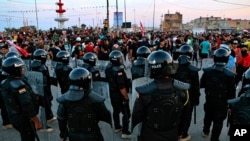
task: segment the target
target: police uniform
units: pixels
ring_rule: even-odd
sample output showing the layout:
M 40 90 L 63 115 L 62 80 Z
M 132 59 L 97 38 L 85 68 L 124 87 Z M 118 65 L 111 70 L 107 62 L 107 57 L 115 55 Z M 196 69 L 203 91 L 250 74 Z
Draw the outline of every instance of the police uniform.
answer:
M 105 121 L 111 125 L 111 118 L 110 111 L 108 111 L 104 103 L 105 98 L 95 92 L 90 90 L 91 86 L 91 78 L 89 73 L 86 69 L 82 68 L 74 68 L 69 75 L 70 83 L 70 87 L 68 91 L 63 95 L 57 98 L 59 105 L 57 113 L 60 133 L 60 137 L 65 140 L 68 135 L 70 141 L 103 141 L 103 137 L 98 126 L 98 121 Z M 67 130 L 68 127 L 68 132 Z
M 175 75 L 176 69 L 172 63 L 172 58 L 170 54 L 164 51 L 155 51 L 150 54 L 147 59 L 149 63 L 150 74 L 150 78 L 154 78 L 154 81 L 144 85 L 135 88 L 138 93 L 138 97 L 135 102 L 133 109 L 132 116 L 132 130 L 138 123 L 142 122 L 142 125 L 140 133 L 140 139 L 143 141 L 177 141 L 178 131 L 178 126 L 183 105 L 187 102 L 185 90 L 182 86 L 178 87 L 175 85 L 174 81 L 170 76 Z M 184 85 L 184 83 L 179 81 L 180 83 Z
M 92 80 L 95 81 L 101 81 L 104 79 L 101 77 L 100 70 L 99 72 L 98 68 L 95 67 L 98 59 L 96 54 L 92 52 L 87 52 L 89 53 L 84 54 L 83 59 L 84 62 L 82 66 L 80 66 L 86 68 L 90 73 L 91 71 L 92 76 Z
M 14 128 L 20 133 L 22 141 L 34 141 L 35 139 L 36 133 L 36 129 L 41 128 L 42 125 L 37 117 L 37 112 L 35 103 L 34 94 L 31 88 L 28 84 L 26 80 L 22 77 L 22 68 L 21 68 L 24 64 L 22 60 L 19 58 L 7 58 L 3 63 L 3 71 L 8 74 L 7 78 L 1 82 L 1 95 L 4 101 L 5 107 L 6 107 L 9 119 Z
M 210 67 L 206 68 L 203 69 L 204 72 L 201 78 L 200 82 L 200 86 L 201 88 L 205 88 L 206 100 L 204 107 L 205 115 L 204 119 L 203 136 L 205 137 L 209 136 L 211 123 L 213 122 L 213 126 L 211 138 L 211 141 L 218 141 L 223 126 L 223 122 L 225 119 L 227 115 L 227 100 L 235 97 L 235 73 L 225 67 L 226 64 L 228 60 L 229 54 L 225 49 L 220 48 L 215 51 L 214 56 L 214 65 Z
M 38 49 L 33 53 L 34 59 L 31 64 L 31 70 L 34 71 L 41 72 L 43 74 L 43 78 L 44 94 L 44 101 L 43 105 L 45 105 L 45 107 L 46 119 L 49 120 L 53 118 L 53 113 L 51 109 L 52 103 L 50 102 L 54 99 L 53 98 L 50 85 L 50 76 L 48 68 L 45 64 L 47 57 L 47 53 L 46 51 L 42 49 Z
M 194 106 L 195 106 L 199 104 L 200 89 L 199 76 L 198 72 L 200 69 L 192 65 L 190 62 L 193 53 L 193 49 L 191 46 L 187 45 L 184 45 L 180 47 L 180 52 L 179 50 L 180 55 L 178 58 L 178 68 L 176 73 L 174 77 L 176 79 L 190 84 L 191 86 L 189 90 L 188 89 L 189 95 L 189 101 L 183 108 L 180 122 L 179 127 L 179 137 L 182 139 L 186 139 L 190 138 L 191 140 L 191 136 L 189 135 L 188 134 L 188 129 L 189 129 L 192 118 L 193 105 Z
M 111 64 L 106 68 L 105 72 L 107 81 L 109 84 L 111 103 L 111 104 L 113 108 L 113 117 L 115 129 L 117 132 L 122 129 L 122 138 L 130 138 L 130 132 L 128 131 L 129 125 L 129 119 L 131 115 L 130 112 L 129 106 L 129 102 L 128 93 L 127 95 L 128 90 L 127 77 L 123 67 L 122 64 L 124 60 L 123 55 L 120 51 L 115 50 L 111 52 L 109 56 L 110 58 Z M 122 121 L 122 125 L 121 127 L 120 120 L 120 113 L 124 114 L 123 115 Z
M 65 93 L 68 90 L 69 86 L 69 80 L 68 76 L 71 71 L 72 71 L 72 67 L 70 65 L 69 67 L 69 62 L 70 56 L 69 52 L 65 51 L 59 51 L 56 55 L 57 60 L 58 62 L 56 64 L 55 71 L 56 75 L 56 79 L 58 80 L 59 85 L 61 89 L 61 94 Z
M 145 71 L 146 67 L 147 69 L 147 64 L 146 59 L 151 52 L 149 48 L 146 46 L 142 46 L 138 48 L 136 52 L 136 56 L 137 56 L 136 60 L 133 61 L 131 69 L 132 80 L 134 80 L 134 79 L 146 76 L 148 76 Z
M 230 111 L 229 123 L 230 121 L 230 126 L 229 131 L 230 141 L 239 141 L 237 140 L 245 141 L 249 140 L 249 133 L 244 134 L 244 137 L 238 136 L 240 138 L 237 138 L 237 136 L 234 136 L 236 129 L 238 129 L 250 126 L 250 104 L 249 106 L 250 100 L 250 87 L 249 82 L 244 88 L 245 90 L 243 94 L 241 96 L 234 99 L 232 99 L 228 100 L 228 104 L 231 112 Z M 248 134 L 248 138 L 247 136 Z

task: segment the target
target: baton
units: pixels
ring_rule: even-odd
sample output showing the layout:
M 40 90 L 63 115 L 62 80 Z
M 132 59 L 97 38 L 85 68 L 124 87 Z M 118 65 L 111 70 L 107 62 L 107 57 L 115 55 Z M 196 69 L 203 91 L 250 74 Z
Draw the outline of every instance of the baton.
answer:
M 36 141 L 40 141 L 40 140 L 37 133 L 33 123 L 31 119 L 30 121 L 31 127 L 35 135 L 35 138 L 38 140 Z
M 196 106 L 192 107 L 194 108 L 194 124 L 196 124 Z

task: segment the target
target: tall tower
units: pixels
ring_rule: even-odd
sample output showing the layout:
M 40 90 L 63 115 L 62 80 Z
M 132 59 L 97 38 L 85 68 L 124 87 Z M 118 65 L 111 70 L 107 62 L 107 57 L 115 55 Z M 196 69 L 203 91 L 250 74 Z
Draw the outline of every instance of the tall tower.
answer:
M 62 9 L 62 6 L 65 4 L 61 2 L 61 0 L 58 1 L 60 2 L 58 2 L 55 4 L 59 6 L 59 9 L 55 10 L 57 11 L 55 12 L 59 14 L 59 17 L 55 18 L 55 21 L 59 22 L 59 28 L 62 29 L 64 28 L 64 22 L 70 20 L 67 18 L 63 17 L 63 13 L 67 11 L 64 9 Z

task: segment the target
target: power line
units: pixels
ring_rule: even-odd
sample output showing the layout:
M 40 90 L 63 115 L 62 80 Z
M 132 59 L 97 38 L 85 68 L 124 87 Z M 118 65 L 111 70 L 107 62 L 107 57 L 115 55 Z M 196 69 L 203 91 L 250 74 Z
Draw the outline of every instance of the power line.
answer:
M 215 1 L 221 3 L 229 4 L 234 5 L 245 6 L 250 7 L 250 5 L 237 3 L 227 2 L 226 1 L 214 0 Z

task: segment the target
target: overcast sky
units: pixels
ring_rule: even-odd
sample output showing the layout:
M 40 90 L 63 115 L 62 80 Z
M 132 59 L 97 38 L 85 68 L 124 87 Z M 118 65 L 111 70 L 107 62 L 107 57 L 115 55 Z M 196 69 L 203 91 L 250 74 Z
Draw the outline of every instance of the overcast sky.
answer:
M 153 15 L 155 15 L 155 27 L 159 27 L 162 15 L 168 13 L 172 14 L 176 12 L 183 14 L 183 23 L 186 23 L 201 16 L 204 17 L 210 16 L 237 19 L 250 19 L 249 10 L 250 12 L 250 5 L 249 0 L 118 0 L 118 12 L 123 12 L 123 21 L 125 21 L 125 8 L 124 3 L 126 3 L 126 21 L 138 24 L 141 20 L 145 27 L 153 27 Z M 103 19 L 106 19 L 106 10 L 107 0 L 61 0 L 64 4 L 63 8 L 67 11 L 63 15 L 70 19 L 65 24 L 65 28 L 74 25 L 79 26 L 79 20 L 81 25 L 83 23 L 89 26 L 102 26 Z M 35 0 L 0 0 L 0 31 L 3 31 L 5 27 L 17 27 L 23 26 L 23 21 L 28 21 L 29 25 L 36 25 Z M 54 9 L 58 8 L 55 3 L 60 1 L 58 0 L 36 0 L 38 12 L 38 27 L 45 30 L 51 27 L 58 27 L 57 22 L 53 20 L 58 16 Z M 109 0 L 110 24 L 112 27 L 114 18 L 113 14 L 116 10 L 116 0 Z M 155 3 L 155 14 L 153 14 L 154 8 Z

